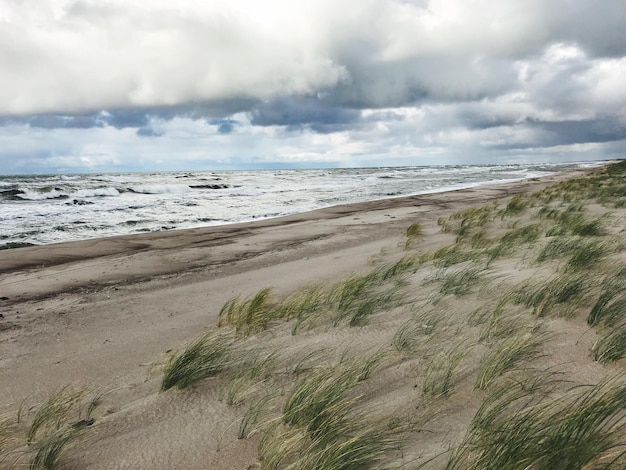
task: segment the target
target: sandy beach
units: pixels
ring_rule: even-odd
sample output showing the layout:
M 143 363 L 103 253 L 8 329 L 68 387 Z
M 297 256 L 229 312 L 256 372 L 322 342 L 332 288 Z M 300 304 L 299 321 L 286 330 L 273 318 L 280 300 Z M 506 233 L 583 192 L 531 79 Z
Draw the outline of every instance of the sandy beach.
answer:
M 210 377 L 187 389 L 159 391 L 162 374 L 154 364 L 186 343 L 216 328 L 221 307 L 237 294 L 244 299 L 269 286 L 277 300 L 315 282 L 333 286 L 352 275 L 395 263 L 407 255 L 419 257 L 455 242 L 456 235 L 441 230 L 438 220 L 468 208 L 498 203 L 502 210 L 513 195 L 535 193 L 557 182 L 585 175 L 591 170 L 575 170 L 539 179 L 328 208 L 298 215 L 242 224 L 125 236 L 0 251 L 0 410 L 11 417 L 21 406 L 25 417 L 56 392 L 67 386 L 105 393 L 89 427 L 60 457 L 58 469 L 238 469 L 265 468 L 267 460 L 260 460 L 258 447 L 271 425 L 258 425 L 242 439 L 238 437 L 241 419 L 257 400 L 262 385 L 249 386 L 249 394 L 231 403 L 225 396 L 234 377 Z M 403 287 L 411 299 L 356 327 L 318 322 L 292 335 L 292 326 L 280 321 L 237 341 L 252 348 L 270 345 L 278 352 L 324 349 L 332 362 L 350 349 L 348 356 L 358 358 L 392 346 L 398 330 L 410 316 L 432 296 L 432 277 L 439 268 L 433 266 L 411 272 Z M 433 406 L 439 415 L 436 426 L 425 425 L 409 433 L 401 453 L 391 451 L 390 462 L 413 468 L 430 460 L 432 468 L 445 468 L 446 450 L 459 443 L 484 394 L 474 391 L 474 376 L 486 346 L 469 338 L 460 370 L 470 379 L 460 379 L 453 394 Z M 559 374 L 576 370 L 578 383 L 599 381 L 608 371 L 620 371 L 619 362 L 603 366 L 588 356 L 597 335 L 589 332 L 585 320 L 573 321 L 559 315 L 546 315 L 544 322 L 550 338 L 541 349 L 547 366 L 560 363 Z M 439 343 L 448 351 L 468 318 L 454 322 L 455 315 L 468 314 L 494 302 L 505 287 L 535 277 L 549 278 L 548 267 L 528 266 L 523 255 L 498 258 L 485 269 L 491 282 L 465 297 L 443 298 L 436 306 L 452 319 L 447 332 L 442 332 Z M 408 396 L 414 398 L 420 383 L 416 357 L 389 353 L 358 395 L 376 417 L 394 414 Z M 298 379 L 275 386 L 276 400 L 260 423 L 271 423 Z M 608 224 L 608 233 L 619 237 L 621 230 L 621 211 Z M 416 240 L 407 239 L 406 229 L 417 221 L 421 231 Z M 20 458 L 6 450 L 1 465 L 9 467 Z M 529 215 L 515 223 L 508 221 L 513 229 L 535 220 Z M 491 237 L 500 236 L 508 227 L 499 222 Z M 281 355 L 281 371 L 296 360 Z M 590 204 L 589 215 L 605 213 Z M 411 401 L 411 410 L 426 409 Z M 598 296 L 589 294 L 586 306 Z

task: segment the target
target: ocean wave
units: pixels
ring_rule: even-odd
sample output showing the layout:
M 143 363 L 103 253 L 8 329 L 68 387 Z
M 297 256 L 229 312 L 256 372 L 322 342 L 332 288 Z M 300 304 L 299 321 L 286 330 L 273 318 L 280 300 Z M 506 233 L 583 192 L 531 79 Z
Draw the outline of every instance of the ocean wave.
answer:
M 18 198 L 22 200 L 35 201 L 47 200 L 56 199 L 69 199 L 70 195 L 57 188 L 47 189 L 49 188 L 45 188 L 37 190 L 23 190 L 22 193 L 17 195 L 17 199 Z
M 133 186 L 127 188 L 128 192 L 143 194 L 183 194 L 191 190 L 190 186 L 182 184 L 157 184 L 153 185 L 149 185 Z
M 6 190 L 1 190 L 0 193 L 0 198 L 8 200 L 20 200 L 21 198 L 20 196 L 24 194 L 24 191 L 19 189 L 8 189 Z
M 101 187 L 90 189 L 82 189 L 75 192 L 71 194 L 71 197 L 80 198 L 100 197 L 117 196 L 121 193 L 114 187 L 106 186 L 108 187 Z

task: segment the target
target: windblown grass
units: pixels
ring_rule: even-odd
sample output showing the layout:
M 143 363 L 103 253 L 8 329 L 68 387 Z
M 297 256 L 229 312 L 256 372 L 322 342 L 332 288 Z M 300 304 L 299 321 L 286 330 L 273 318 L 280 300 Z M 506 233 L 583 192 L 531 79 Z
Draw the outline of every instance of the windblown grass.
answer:
M 566 270 L 577 270 L 587 268 L 599 262 L 605 255 L 608 251 L 607 245 L 599 242 L 587 242 L 573 252 L 567 264 Z
M 395 263 L 389 266 L 383 266 L 380 271 L 380 278 L 382 281 L 386 281 L 397 278 L 413 270 L 417 263 L 415 258 L 411 256 L 404 256 L 399 260 Z
M 0 468 L 13 468 L 17 465 L 23 455 L 18 449 L 23 446 L 23 432 L 18 412 L 18 416 L 12 415 L 0 416 Z
M 530 205 L 530 199 L 524 194 L 519 194 L 512 197 L 504 209 L 499 214 L 502 219 L 508 216 L 517 215 L 525 211 Z
M 298 384 L 289 396 L 283 410 L 283 421 L 287 424 L 304 426 L 309 434 L 314 435 L 323 430 L 334 417 L 335 410 L 333 406 L 340 402 L 347 392 L 357 385 L 359 376 L 361 372 L 358 367 L 330 367 L 318 371 L 314 374 L 306 378 Z
M 290 468 L 297 469 L 356 469 L 366 467 L 378 461 L 389 451 L 398 447 L 400 442 L 393 428 L 370 422 L 366 416 L 358 410 L 360 396 L 352 391 L 361 382 L 367 379 L 372 371 L 384 356 L 384 353 L 377 353 L 363 360 L 350 360 L 334 366 L 323 367 L 313 371 L 296 385 L 287 397 L 280 420 L 275 422 L 265 433 L 259 445 L 259 455 L 264 469 Z
M 540 224 L 530 224 L 517 229 L 512 230 L 508 232 L 500 238 L 500 243 L 501 243 L 507 246 L 512 246 L 521 244 L 534 242 L 538 239 L 540 232 Z
M 564 258 L 579 250 L 584 246 L 585 242 L 578 237 L 555 237 L 549 241 L 547 245 L 542 249 L 537 258 L 537 262 L 543 262 L 548 260 Z
M 228 335 L 222 335 L 214 333 L 209 333 L 193 342 L 177 355 L 172 357 L 164 372 L 160 387 L 161 391 L 165 391 L 175 386 L 181 390 L 205 378 L 216 375 L 232 364 L 231 357 L 233 346 L 233 339 Z
M 247 336 L 258 331 L 265 329 L 270 321 L 276 318 L 277 314 L 274 303 L 271 300 L 271 288 L 264 288 L 250 298 L 245 300 L 235 297 L 226 302 L 220 311 L 218 317 L 218 327 L 225 323 L 234 326 L 237 333 Z
M 512 299 L 515 303 L 524 305 L 533 309 L 533 314 L 537 315 L 541 317 L 547 315 L 556 309 L 564 316 L 569 316 L 572 310 L 578 307 L 578 303 L 585 295 L 591 287 L 587 276 L 581 275 L 564 274 L 539 284 L 525 283 L 513 293 Z
M 497 206 L 495 202 L 494 204 L 477 207 L 471 207 L 457 212 L 446 218 L 440 218 L 437 223 L 441 227 L 441 231 L 445 233 L 453 233 L 457 235 L 457 243 L 465 239 L 469 236 L 475 234 L 476 229 L 479 229 L 494 219 L 494 214 Z
M 411 246 L 413 242 L 421 236 L 423 232 L 423 227 L 419 222 L 415 222 L 408 227 L 405 232 L 407 239 L 405 243 L 405 248 L 407 249 Z
M 511 254 L 514 250 L 519 248 L 522 245 L 532 243 L 538 239 L 540 232 L 540 224 L 530 224 L 517 229 L 514 229 L 509 231 L 493 243 L 492 246 L 485 247 L 484 254 L 488 257 L 487 266 L 488 267 L 497 259 Z
M 400 326 L 394 335 L 392 340 L 392 344 L 397 351 L 408 353 L 413 352 L 424 342 L 422 338 L 430 336 L 437 330 L 438 326 L 442 323 L 443 319 L 441 312 L 435 311 L 431 311 L 419 315 Z
M 542 249 L 537 258 L 537 262 L 542 262 L 552 259 L 559 259 L 569 257 L 566 267 L 569 271 L 588 268 L 599 262 L 610 250 L 609 243 L 592 240 L 586 240 L 579 237 L 565 238 L 559 237 L 553 239 Z
M 478 468 L 488 470 L 527 468 L 563 470 L 586 468 L 623 468 L 624 460 L 626 416 L 623 412 L 626 389 L 617 379 L 609 379 L 587 389 L 576 388 L 560 398 L 550 399 L 533 395 L 521 385 L 513 383 L 505 384 L 488 395 L 472 421 L 464 442 L 449 461 L 447 469 Z
M 225 391 L 225 399 L 228 406 L 236 406 L 240 404 L 248 397 L 254 394 L 263 382 L 270 378 L 276 367 L 278 360 L 278 353 L 274 351 L 268 354 L 256 349 L 253 349 L 240 353 L 241 357 L 234 361 L 232 368 L 237 375 L 228 384 Z
M 496 306 L 488 317 L 488 322 L 486 319 L 480 334 L 479 340 L 489 342 L 510 337 L 519 332 L 527 323 L 523 317 L 519 314 L 513 314 L 507 313 L 506 308 L 507 303 L 506 298 Z
M 445 246 L 437 250 L 433 255 L 433 264 L 438 267 L 443 268 L 468 261 L 477 261 L 483 254 L 482 250 L 473 249 L 469 249 L 459 244 L 451 245 Z
M 56 469 L 62 455 L 73 442 L 81 435 L 81 430 L 74 428 L 69 428 L 65 427 L 47 435 L 42 439 L 38 440 L 35 445 L 36 452 L 29 465 L 29 470 L 51 470 Z
M 275 396 L 272 394 L 265 395 L 260 398 L 247 410 L 240 423 L 237 439 L 249 439 L 251 435 L 259 431 L 262 428 L 254 426 L 261 420 L 261 418 L 268 413 L 273 401 L 275 400 Z
M 1 421 L 2 427 L 0 431 L 0 464 L 9 464 L 8 468 L 20 468 L 26 466 L 24 460 L 29 459 L 28 468 L 36 470 L 53 470 L 59 468 L 61 458 L 66 451 L 77 443 L 77 441 L 94 422 L 93 413 L 99 404 L 104 392 L 98 392 L 86 401 L 87 394 L 85 390 L 65 387 L 52 395 L 48 400 L 32 409 L 25 411 L 21 408 L 15 419 L 8 419 Z
M 614 278 L 608 279 L 602 292 L 597 301 L 592 308 L 587 318 L 587 323 L 592 326 L 603 323 L 609 327 L 626 320 L 626 272 L 622 271 Z
M 32 443 L 40 432 L 47 433 L 54 431 L 61 427 L 61 424 L 69 419 L 68 416 L 72 410 L 76 409 L 84 395 L 84 390 L 72 389 L 65 387 L 53 395 L 44 403 L 39 407 L 33 418 L 27 433 L 27 442 Z
M 362 325 L 370 315 L 400 305 L 402 298 L 399 294 L 399 285 L 390 281 L 410 269 L 413 264 L 412 259 L 404 258 L 393 266 L 387 268 L 375 270 L 365 275 L 357 275 L 349 277 L 335 287 L 333 297 L 337 299 L 334 324 L 338 325 L 342 320 L 347 319 L 350 326 Z
M 451 295 L 460 296 L 465 294 L 481 280 L 481 270 L 473 267 L 469 267 L 458 271 L 447 273 L 442 273 L 436 276 L 435 280 L 442 282 L 439 292 L 442 295 Z
M 464 343 L 460 343 L 450 349 L 441 353 L 430 359 L 423 375 L 421 386 L 422 393 L 427 396 L 443 396 L 448 394 L 451 389 L 454 375 L 461 362 L 469 351 L 468 345 Z
M 607 363 L 614 362 L 626 356 L 626 324 L 621 324 L 607 332 L 597 340 L 592 349 L 594 360 L 603 363 Z
M 323 446 L 317 442 L 313 442 L 309 449 L 295 464 L 293 468 L 300 470 L 357 470 L 369 467 L 379 461 L 390 451 L 401 447 L 401 441 L 392 433 L 388 430 L 374 425 L 363 427 L 356 423 L 351 424 L 345 431 L 346 437 L 334 440 Z
M 546 339 L 545 335 L 541 334 L 537 331 L 532 331 L 528 333 L 512 336 L 499 342 L 487 356 L 482 363 L 479 369 L 475 387 L 479 389 L 484 389 L 497 378 L 521 363 L 528 363 L 538 357 L 540 353 L 540 348 Z
M 370 468 L 382 460 L 388 452 L 399 449 L 402 442 L 397 432 L 392 428 L 380 423 L 368 423 L 367 418 L 359 413 L 348 417 L 346 410 L 342 409 L 341 425 L 333 431 L 332 440 L 325 436 L 313 438 L 301 427 L 290 427 L 279 424 L 272 427 L 263 437 L 259 446 L 259 456 L 264 470 L 274 470 L 280 468 L 288 468 L 296 470 L 358 470 L 364 468 Z

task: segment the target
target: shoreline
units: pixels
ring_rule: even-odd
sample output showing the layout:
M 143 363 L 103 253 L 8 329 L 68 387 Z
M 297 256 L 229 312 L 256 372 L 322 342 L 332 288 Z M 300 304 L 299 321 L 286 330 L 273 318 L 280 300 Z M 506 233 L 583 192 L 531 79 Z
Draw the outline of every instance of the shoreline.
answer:
M 195 298 L 201 286 L 213 292 L 217 289 L 220 294 L 207 301 L 207 309 L 215 313 L 228 298 L 239 293 L 247 295 L 268 285 L 279 286 L 286 292 L 309 282 L 324 280 L 330 282 L 367 268 L 370 261 L 384 254 L 402 256 L 401 246 L 406 228 L 415 221 L 436 226 L 437 219 L 464 208 L 543 188 L 555 182 L 589 173 L 590 169 L 575 169 L 536 179 L 523 180 L 515 183 L 483 186 L 468 189 L 335 206 L 295 215 L 231 225 L 112 237 L 0 251 L 0 299 L 1 324 L 0 351 L 31 330 L 37 334 L 38 324 L 52 322 L 51 335 L 67 336 L 62 326 L 69 320 L 88 328 L 93 317 L 82 314 L 84 304 L 108 301 L 112 294 L 121 302 L 136 295 L 141 296 L 143 304 L 138 306 L 147 318 L 151 309 L 176 309 L 178 292 L 193 291 L 190 295 Z M 41 314 L 49 310 L 55 312 L 68 302 L 77 310 L 76 317 L 65 313 Z M 16 364 L 2 369 L 14 371 L 24 368 Z M 189 310 L 196 328 L 199 315 Z M 55 317 L 64 319 L 62 324 L 55 324 Z M 111 316 L 122 318 L 124 310 Z M 118 326 L 110 325 L 109 336 Z M 102 306 L 108 313 L 112 306 Z
M 463 203 L 463 194 L 470 196 L 476 191 L 486 189 L 484 196 L 490 200 L 513 195 L 539 187 L 546 182 L 550 183 L 585 174 L 602 165 L 590 167 L 570 169 L 541 177 L 526 178 L 507 182 L 487 182 L 456 189 L 444 189 L 404 196 L 392 196 L 385 198 L 330 206 L 299 213 L 248 221 L 198 227 L 110 236 L 60 242 L 40 245 L 36 244 L 0 250 L 0 275 L 33 266 L 47 266 L 103 256 L 129 254 L 148 248 L 171 248 L 185 245 L 187 241 L 206 236 L 214 236 L 216 241 L 232 235 L 236 236 L 248 229 L 254 230 L 269 227 L 274 227 L 312 220 L 336 218 L 360 212 L 374 210 L 383 210 L 410 205 Z M 72 245 L 78 252 L 85 248 L 93 249 L 93 253 L 83 253 L 73 256 L 69 253 Z M 30 250 L 25 259 L 22 255 L 25 250 Z M 172 238 L 181 238 L 180 242 L 171 241 Z M 459 197 L 448 197 L 443 195 L 459 195 Z M 172 246 L 165 246 L 171 242 Z

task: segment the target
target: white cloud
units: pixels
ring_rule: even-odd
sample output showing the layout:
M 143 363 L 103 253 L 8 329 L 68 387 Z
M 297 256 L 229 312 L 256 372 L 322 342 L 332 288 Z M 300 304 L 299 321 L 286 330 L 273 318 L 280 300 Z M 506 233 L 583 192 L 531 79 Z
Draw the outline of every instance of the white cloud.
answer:
M 259 1 L 231 0 L 196 1 L 134 0 L 0 0 L 0 173 L 64 168 L 101 170 L 258 165 L 273 163 L 357 166 L 363 164 L 396 164 L 540 157 L 542 148 L 550 158 L 567 158 L 567 151 L 600 159 L 601 150 L 616 156 L 626 140 L 626 15 L 623 0 L 597 2 L 562 0 L 343 0 Z

